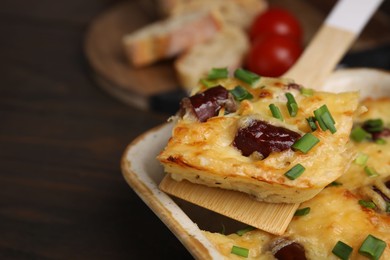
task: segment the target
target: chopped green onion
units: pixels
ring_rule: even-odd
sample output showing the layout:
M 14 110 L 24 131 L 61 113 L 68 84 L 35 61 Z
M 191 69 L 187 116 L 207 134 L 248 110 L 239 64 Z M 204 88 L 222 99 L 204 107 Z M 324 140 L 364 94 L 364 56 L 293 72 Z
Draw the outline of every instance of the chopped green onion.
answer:
M 358 251 L 360 254 L 368 257 L 375 260 L 380 258 L 383 252 L 386 247 L 386 242 L 380 239 L 373 236 L 374 235 L 369 234 L 364 241 Z
M 324 132 L 325 130 L 326 132 L 327 128 L 321 117 L 321 116 L 324 112 L 321 108 L 323 107 L 320 107 L 320 108 L 314 111 L 314 116 L 320 127 Z
M 296 141 L 291 147 L 296 150 L 298 150 L 306 154 L 309 150 L 313 148 L 320 140 L 317 137 L 310 133 L 306 133 L 306 134 Z
M 253 97 L 253 95 L 244 88 L 241 86 L 236 86 L 234 89 L 230 90 L 230 92 L 234 97 L 237 101 L 241 101 L 247 99 L 252 99 Z
M 323 131 L 325 131 L 329 129 L 332 132 L 330 133 L 334 133 L 336 132 L 336 128 L 334 126 L 335 122 L 331 114 L 326 105 L 321 106 L 321 107 L 314 111 L 314 115 L 320 127 Z
M 363 124 L 364 129 L 369 132 L 371 133 L 376 132 L 381 132 L 383 130 L 383 126 L 384 124 L 382 119 L 371 119 L 364 121 Z
M 241 68 L 235 70 L 234 75 L 237 78 L 252 86 L 253 86 L 260 80 L 260 76 L 252 72 L 245 70 Z
M 354 141 L 359 142 L 360 142 L 370 137 L 371 135 L 367 132 L 361 127 L 355 127 L 351 132 L 350 136 Z
M 382 145 L 387 143 L 385 139 L 381 138 L 379 138 L 375 140 L 375 143 L 378 144 Z
M 208 80 L 204 79 L 200 79 L 201 84 L 208 88 L 210 88 L 218 85 L 219 84 L 215 81 Z
M 372 209 L 376 208 L 376 206 L 374 202 L 370 201 L 363 200 L 359 200 L 358 203 L 362 206 L 366 208 L 368 208 Z
M 307 121 L 312 131 L 313 131 L 317 130 L 317 126 L 315 122 L 316 121 L 315 117 L 310 117 L 305 119 L 307 120 Z
M 294 214 L 294 216 L 303 216 L 309 214 L 309 213 L 311 209 L 310 207 L 304 207 L 306 208 L 302 208 L 297 210 L 296 211 Z
M 342 184 L 342 183 L 335 181 L 331 182 L 331 183 L 327 185 L 327 187 L 336 186 L 341 186 Z
M 248 227 L 247 227 L 243 229 L 237 231 L 236 234 L 240 236 L 244 235 L 246 233 L 255 229 L 255 228 L 250 226 Z
M 368 155 L 363 153 L 359 153 L 354 161 L 357 165 L 359 165 L 364 166 L 366 163 L 369 157 Z
M 338 257 L 343 260 L 348 260 L 351 253 L 352 253 L 353 249 L 353 248 L 341 241 L 338 241 L 334 247 L 332 251 L 332 253 Z
M 231 248 L 231 253 L 233 254 L 247 258 L 249 255 L 249 249 L 233 245 L 232 250 Z
M 291 180 L 294 180 L 300 176 L 305 170 L 305 169 L 301 164 L 297 164 L 285 173 L 284 175 Z
M 269 107 L 273 116 L 274 117 L 282 121 L 283 121 L 283 117 L 281 113 L 279 108 L 274 104 L 270 104 Z
M 287 99 L 287 106 L 290 116 L 295 117 L 297 115 L 298 109 L 298 105 L 294 97 L 291 93 L 286 93 L 285 95 Z
M 364 170 L 368 176 L 373 177 L 379 176 L 379 175 L 375 169 L 371 167 L 367 166 L 366 167 L 365 165 Z
M 309 88 L 301 88 L 300 91 L 301 94 L 308 97 L 313 95 L 314 94 L 314 90 Z
M 330 131 L 333 134 L 337 131 L 334 125 L 334 120 L 332 118 L 330 113 L 328 112 L 327 112 L 322 115 L 321 116 L 322 119 L 326 126 Z
M 390 203 L 388 202 L 386 202 L 386 212 L 390 212 Z
M 228 69 L 226 68 L 213 68 L 209 71 L 207 79 L 209 80 L 213 80 L 217 79 L 226 78 L 228 77 Z

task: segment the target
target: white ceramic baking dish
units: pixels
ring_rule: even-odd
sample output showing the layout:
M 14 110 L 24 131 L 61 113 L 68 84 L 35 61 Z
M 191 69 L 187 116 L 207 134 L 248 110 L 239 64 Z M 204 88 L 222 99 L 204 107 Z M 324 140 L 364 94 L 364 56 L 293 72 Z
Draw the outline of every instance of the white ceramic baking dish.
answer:
M 206 230 L 215 232 L 221 230 L 221 223 L 224 223 L 226 227 L 236 230 L 240 224 L 212 212 L 186 202 L 172 198 L 159 190 L 158 186 L 164 175 L 162 168 L 156 158 L 157 155 L 167 142 L 171 134 L 172 124 L 165 124 L 150 130 L 138 137 L 129 145 L 124 153 L 121 164 L 123 174 L 128 184 L 165 224 L 176 236 L 195 258 L 200 259 L 218 259 L 223 258 L 202 233 L 201 230 Z M 385 96 L 390 97 L 390 73 L 384 71 L 362 68 L 364 69 L 348 69 L 336 71 L 327 80 L 323 86 L 324 91 L 339 92 L 356 90 L 360 91 L 362 98 L 369 97 L 377 98 Z

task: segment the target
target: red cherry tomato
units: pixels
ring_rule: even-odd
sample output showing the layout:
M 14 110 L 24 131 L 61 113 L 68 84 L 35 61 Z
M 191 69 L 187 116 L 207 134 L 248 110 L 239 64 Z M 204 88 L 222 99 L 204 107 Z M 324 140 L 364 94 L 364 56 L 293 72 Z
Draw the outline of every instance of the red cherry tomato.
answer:
M 293 38 L 287 36 L 272 34 L 268 34 L 257 38 L 249 51 L 246 62 L 246 68 L 260 75 L 270 77 L 279 77 L 289 69 L 299 57 L 302 52 L 302 48 L 299 42 Z
M 289 36 L 296 39 L 300 42 L 302 39 L 302 30 L 299 21 L 288 11 L 284 9 L 274 7 L 269 9 L 255 18 L 252 24 L 250 29 L 249 34 L 251 41 L 254 41 L 258 36 L 266 34 L 276 34 Z

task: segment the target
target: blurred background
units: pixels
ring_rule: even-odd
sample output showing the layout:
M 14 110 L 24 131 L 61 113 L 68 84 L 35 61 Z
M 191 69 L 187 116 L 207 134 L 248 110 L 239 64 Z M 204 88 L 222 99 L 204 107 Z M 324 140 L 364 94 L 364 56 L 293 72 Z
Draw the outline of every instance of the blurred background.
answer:
M 179 100 L 186 94 L 178 80 L 172 66 L 173 57 L 145 67 L 136 69 L 129 64 L 121 47 L 120 39 L 124 35 L 162 18 L 155 2 L 149 1 L 89 0 L 48 1 L 2 0 L 0 11 L 0 73 L 2 81 L 0 85 L 0 259 L 191 259 L 190 255 L 175 237 L 124 181 L 120 168 L 120 159 L 127 145 L 135 138 L 147 130 L 164 122 L 177 109 Z M 347 55 L 342 60 L 339 67 L 368 67 L 390 70 L 389 22 L 390 2 L 385 0 L 381 7 Z M 299 20 L 303 29 L 303 46 L 308 42 L 335 1 L 269 0 L 269 5 L 277 5 L 287 9 Z

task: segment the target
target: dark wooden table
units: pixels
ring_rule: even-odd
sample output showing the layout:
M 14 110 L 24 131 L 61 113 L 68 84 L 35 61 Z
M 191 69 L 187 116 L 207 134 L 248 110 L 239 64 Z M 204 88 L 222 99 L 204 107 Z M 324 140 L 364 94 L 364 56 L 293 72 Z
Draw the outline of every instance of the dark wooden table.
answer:
M 191 257 L 187 251 L 166 227 L 126 184 L 120 172 L 120 158 L 125 148 L 134 138 L 148 129 L 165 121 L 168 115 L 159 113 L 147 112 L 125 105 L 103 92 L 92 79 L 90 68 L 83 52 L 83 42 L 86 29 L 95 16 L 118 2 L 114 0 L 52 1 L 2 0 L 0 7 L 0 222 L 0 259 L 187 259 Z
M 192 257 L 178 240 L 128 186 L 121 175 L 120 158 L 127 144 L 144 131 L 165 121 L 168 115 L 146 112 L 127 106 L 112 98 L 101 90 L 90 77 L 90 69 L 83 53 L 84 34 L 90 21 L 103 10 L 118 2 L 113 0 L 59 1 L 42 0 L 38 1 L 6 0 L 1 2 L 0 13 L 0 223 L 0 259 L 187 259 Z

